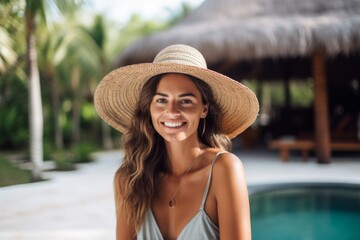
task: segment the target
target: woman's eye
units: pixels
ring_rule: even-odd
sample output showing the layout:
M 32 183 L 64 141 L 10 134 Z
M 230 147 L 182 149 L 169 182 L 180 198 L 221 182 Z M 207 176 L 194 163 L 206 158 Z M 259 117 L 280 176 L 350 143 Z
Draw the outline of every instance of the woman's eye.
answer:
M 180 101 L 182 104 L 190 104 L 193 102 L 189 99 L 184 99 Z
M 164 99 L 156 99 L 155 102 L 158 103 L 166 103 L 166 100 Z

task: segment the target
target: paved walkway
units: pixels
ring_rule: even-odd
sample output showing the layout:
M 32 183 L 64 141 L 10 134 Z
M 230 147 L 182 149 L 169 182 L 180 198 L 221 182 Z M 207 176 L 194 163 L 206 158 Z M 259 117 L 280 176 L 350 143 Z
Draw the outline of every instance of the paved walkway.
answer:
M 43 182 L 0 188 L 0 240 L 7 240 L 108 240 L 115 239 L 115 219 L 112 186 L 113 175 L 120 161 L 122 153 L 118 151 L 95 153 L 97 161 L 93 163 L 80 165 L 78 171 L 68 172 L 46 172 L 46 176 L 51 179 Z M 251 152 L 234 151 L 242 159 L 246 170 L 248 185 L 279 182 L 294 182 L 303 181 L 360 183 L 360 156 L 346 157 L 336 157 L 331 164 L 321 165 L 315 163 L 315 158 L 310 158 L 309 162 L 302 162 L 300 156 L 291 156 L 290 162 L 284 163 L 280 161 L 276 152 L 261 151 Z

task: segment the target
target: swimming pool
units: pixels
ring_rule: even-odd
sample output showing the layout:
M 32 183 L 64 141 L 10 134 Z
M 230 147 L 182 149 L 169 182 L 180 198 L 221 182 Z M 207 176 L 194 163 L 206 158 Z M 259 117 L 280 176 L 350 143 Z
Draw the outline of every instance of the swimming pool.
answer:
M 291 184 L 277 184 L 253 186 L 249 186 L 252 232 L 252 239 L 255 240 L 345 240 L 360 240 L 360 185 L 354 184 L 320 183 L 295 183 Z

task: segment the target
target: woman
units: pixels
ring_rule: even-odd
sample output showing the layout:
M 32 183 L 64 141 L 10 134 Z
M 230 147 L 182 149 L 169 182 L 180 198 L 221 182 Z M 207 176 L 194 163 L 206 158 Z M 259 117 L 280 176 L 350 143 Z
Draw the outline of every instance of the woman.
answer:
M 223 75 L 208 69 L 201 53 L 188 45 L 172 45 L 162 50 L 155 58 L 154 62 L 132 65 L 117 69 L 107 75 L 98 86 L 95 93 L 95 106 L 100 116 L 109 124 L 124 134 L 124 159 L 115 176 L 115 201 L 117 212 L 117 239 L 251 239 L 249 202 L 243 166 L 240 160 L 230 152 L 230 139 L 241 133 L 255 120 L 259 108 L 257 99 L 253 92 L 241 84 Z

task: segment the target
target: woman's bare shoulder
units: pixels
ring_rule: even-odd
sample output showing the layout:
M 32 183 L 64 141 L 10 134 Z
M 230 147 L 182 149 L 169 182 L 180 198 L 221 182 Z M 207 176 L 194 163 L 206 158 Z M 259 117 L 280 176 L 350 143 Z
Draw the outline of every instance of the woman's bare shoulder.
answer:
M 233 184 L 240 181 L 245 181 L 245 177 L 243 164 L 241 160 L 235 155 L 234 154 L 229 152 L 224 152 L 226 153 L 221 153 L 217 158 L 214 164 L 213 175 L 214 185 L 220 187 L 224 185 L 225 184 Z
M 240 159 L 234 154 L 230 152 L 228 152 L 218 148 L 211 148 L 207 149 L 207 155 L 211 160 L 215 160 L 215 164 L 216 166 L 220 166 L 225 168 L 232 167 L 235 165 L 242 165 L 242 163 Z
M 216 164 L 225 167 L 232 167 L 235 165 L 242 165 L 242 163 L 240 159 L 234 154 L 230 152 L 219 152 L 219 154 L 216 161 Z

